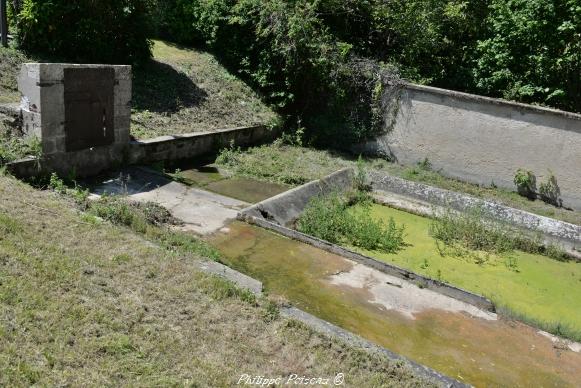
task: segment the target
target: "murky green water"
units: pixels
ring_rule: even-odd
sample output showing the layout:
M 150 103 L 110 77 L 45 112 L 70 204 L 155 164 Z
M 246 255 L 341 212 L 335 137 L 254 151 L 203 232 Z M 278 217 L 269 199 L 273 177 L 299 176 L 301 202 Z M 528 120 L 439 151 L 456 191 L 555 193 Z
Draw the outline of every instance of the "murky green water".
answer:
M 516 322 L 490 321 L 471 317 L 464 314 L 431 309 L 415 314 L 413 319 L 374 302 L 368 288 L 332 284 L 330 280 L 333 275 L 351 270 L 354 264 L 346 259 L 243 223 L 236 222 L 230 225 L 230 231 L 214 236 L 211 241 L 224 255 L 229 265 L 264 282 L 267 292 L 284 297 L 300 308 L 418 362 L 429 366 L 450 376 L 477 386 L 519 386 L 523 387 L 578 386 L 581 379 L 581 355 L 567 350 L 556 349 L 550 341 L 532 329 Z
M 222 175 L 217 168 L 210 165 L 197 168 L 187 169 L 179 172 L 178 176 L 185 183 L 199 187 L 212 192 L 253 204 L 274 196 L 288 190 L 288 186 L 245 178 L 229 177 Z

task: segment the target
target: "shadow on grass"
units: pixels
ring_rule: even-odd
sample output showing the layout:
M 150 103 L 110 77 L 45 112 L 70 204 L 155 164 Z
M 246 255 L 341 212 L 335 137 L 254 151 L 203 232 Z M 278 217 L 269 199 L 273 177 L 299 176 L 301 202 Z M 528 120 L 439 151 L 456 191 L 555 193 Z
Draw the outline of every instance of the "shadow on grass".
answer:
M 133 107 L 139 110 L 146 110 L 158 113 L 174 113 L 183 108 L 196 106 L 204 102 L 207 97 L 207 93 L 196 85 L 188 75 L 178 70 L 167 64 L 154 60 L 150 60 L 147 64 L 135 70 L 133 81 L 134 92 L 133 93 Z

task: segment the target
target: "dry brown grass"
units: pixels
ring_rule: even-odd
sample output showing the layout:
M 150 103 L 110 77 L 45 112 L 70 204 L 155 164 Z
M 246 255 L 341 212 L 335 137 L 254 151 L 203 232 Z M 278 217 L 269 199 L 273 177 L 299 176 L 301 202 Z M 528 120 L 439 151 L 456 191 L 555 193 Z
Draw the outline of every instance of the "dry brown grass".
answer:
M 128 229 L 109 224 L 78 212 L 70 201 L 48 191 L 38 191 L 12 178 L 0 176 L 0 347 L 0 386 L 48 385 L 227 386 L 234 385 L 240 374 L 283 376 L 294 373 L 316 376 L 333 376 L 338 372 L 345 372 L 349 386 L 425 386 L 407 370 L 376 355 L 370 355 L 316 334 L 301 325 L 283 319 L 265 320 L 267 303 L 261 299 L 254 301 L 223 280 L 200 273 L 195 267 L 196 255 L 172 253 L 145 240 Z

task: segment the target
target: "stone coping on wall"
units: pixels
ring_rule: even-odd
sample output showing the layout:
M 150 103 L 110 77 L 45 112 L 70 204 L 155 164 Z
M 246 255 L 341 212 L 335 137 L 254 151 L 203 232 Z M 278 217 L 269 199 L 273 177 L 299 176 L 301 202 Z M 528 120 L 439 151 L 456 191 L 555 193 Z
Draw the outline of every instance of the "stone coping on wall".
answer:
M 422 201 L 428 204 L 463 212 L 476 208 L 480 208 L 497 220 L 508 223 L 518 228 L 534 233 L 540 232 L 544 237 L 545 243 L 555 243 L 562 246 L 570 255 L 577 259 L 581 259 L 581 226 L 568 223 L 506 206 L 495 202 L 474 197 L 469 195 L 451 191 L 407 180 L 376 171 L 371 171 L 369 176 L 373 189 Z M 422 215 L 430 215 L 424 211 Z
M 39 158 L 27 158 L 8 163 L 6 168 L 17 177 L 28 178 L 41 175 L 45 175 L 55 172 L 62 176 L 74 175 L 79 178 L 91 176 L 115 167 L 124 165 L 147 164 L 162 161 L 174 161 L 198 158 L 217 153 L 222 148 L 230 145 L 239 146 L 251 146 L 261 144 L 272 139 L 278 132 L 262 125 L 257 126 L 232 128 L 213 131 L 199 132 L 170 136 L 166 136 L 145 140 L 136 140 L 123 145 L 116 145 L 105 147 L 94 147 L 90 149 L 58 154 L 46 155 Z
M 527 111 L 542 114 L 551 114 L 560 116 L 564 118 L 577 120 L 581 121 L 581 114 L 540 106 L 522 103 L 496 98 L 489 97 L 462 92 L 411 83 L 405 83 L 405 88 L 411 90 L 421 91 L 473 102 L 497 105 L 517 110 L 518 111 Z M 576 130 L 581 133 L 581 126 Z
M 18 103 L 2 103 L 4 104 L 0 104 L 0 114 L 3 114 L 11 117 L 16 118 L 20 117 L 20 104 Z

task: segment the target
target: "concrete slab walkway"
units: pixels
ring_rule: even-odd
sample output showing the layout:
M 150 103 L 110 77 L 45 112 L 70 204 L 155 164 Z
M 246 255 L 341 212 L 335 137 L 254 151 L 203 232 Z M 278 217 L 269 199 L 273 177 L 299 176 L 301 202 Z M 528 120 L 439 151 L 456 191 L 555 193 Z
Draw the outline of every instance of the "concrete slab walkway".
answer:
M 92 193 L 97 196 L 108 194 L 126 195 L 133 200 L 141 202 L 154 202 L 168 209 L 174 217 L 184 222 L 183 229 L 201 235 L 211 234 L 222 228 L 231 220 L 235 219 L 238 211 L 248 206 L 248 203 L 199 189 L 174 181 L 160 173 L 144 167 L 131 167 L 118 172 L 116 177 L 111 177 L 93 186 Z

